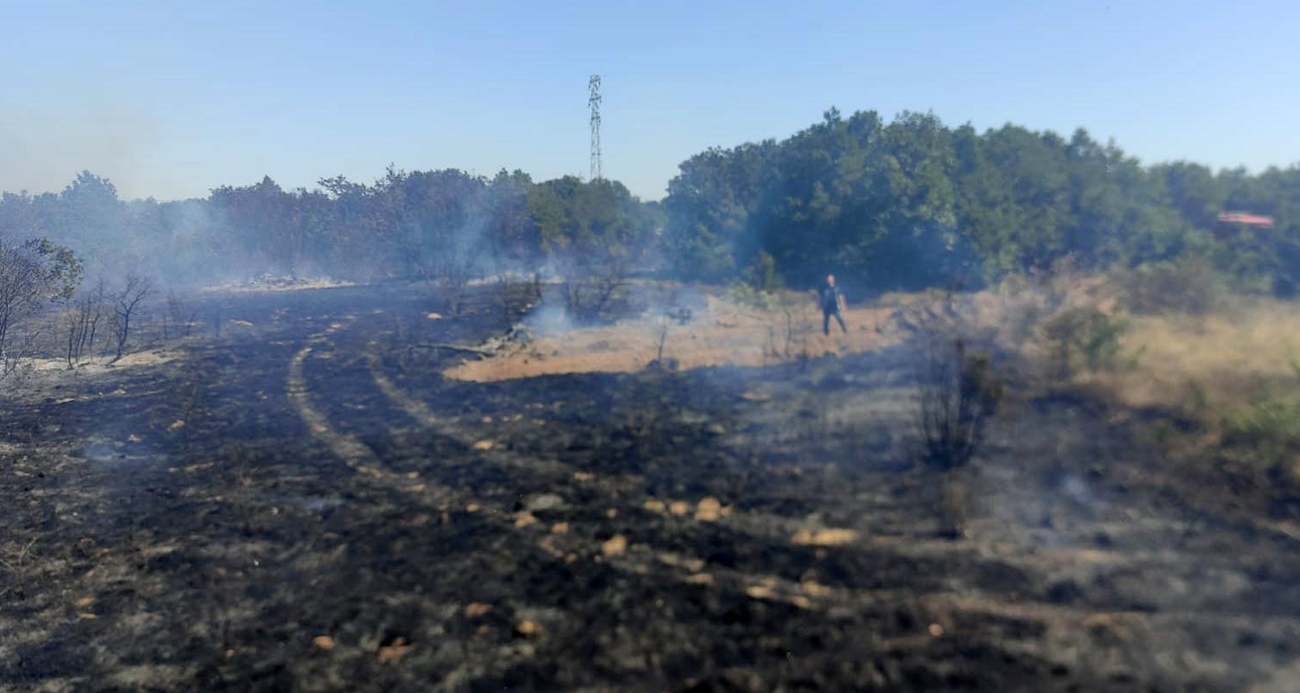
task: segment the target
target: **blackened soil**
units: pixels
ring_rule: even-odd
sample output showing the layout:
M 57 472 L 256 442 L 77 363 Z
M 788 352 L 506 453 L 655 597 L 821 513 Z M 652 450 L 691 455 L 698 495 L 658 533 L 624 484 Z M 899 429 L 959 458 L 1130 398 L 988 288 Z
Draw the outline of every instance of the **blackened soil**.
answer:
M 393 286 L 211 297 L 206 308 L 245 325 L 188 348 L 184 358 L 150 369 L 124 369 L 35 397 L 14 397 L 4 403 L 0 477 L 0 686 L 19 690 L 866 691 L 1180 691 L 1293 690 L 1300 648 L 1300 547 L 1287 525 L 1257 521 L 1215 491 L 1181 487 L 1166 463 L 1138 446 L 1121 415 L 1065 399 L 1020 402 L 1008 409 L 966 485 L 970 514 L 965 537 L 943 536 L 937 479 L 914 464 L 909 348 L 768 368 L 555 376 L 487 385 L 447 381 L 439 374 L 453 356 L 425 344 L 474 342 L 504 330 L 525 300 L 478 290 L 461 316 L 428 292 Z

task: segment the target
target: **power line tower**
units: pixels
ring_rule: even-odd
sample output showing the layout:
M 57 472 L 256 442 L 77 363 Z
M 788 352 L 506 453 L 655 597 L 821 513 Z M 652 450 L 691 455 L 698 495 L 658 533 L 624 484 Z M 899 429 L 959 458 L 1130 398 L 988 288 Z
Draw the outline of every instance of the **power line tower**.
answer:
M 590 180 L 597 180 L 603 178 L 602 171 L 600 129 L 601 118 L 600 111 L 601 98 L 600 91 L 601 79 L 599 75 L 591 75 L 589 82 L 590 134 Z

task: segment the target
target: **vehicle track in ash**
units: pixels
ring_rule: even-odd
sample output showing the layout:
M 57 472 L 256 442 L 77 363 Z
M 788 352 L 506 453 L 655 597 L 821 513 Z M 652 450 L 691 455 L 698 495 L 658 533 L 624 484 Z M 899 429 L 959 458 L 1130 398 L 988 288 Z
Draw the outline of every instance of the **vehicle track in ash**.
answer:
M 918 558 L 877 546 L 864 546 L 854 535 L 832 527 L 810 527 L 806 519 L 735 509 L 714 499 L 674 499 L 645 493 L 645 479 L 633 473 L 602 474 L 558 459 L 524 455 L 500 447 L 511 433 L 500 431 L 491 417 L 439 416 L 431 404 L 396 385 L 385 371 L 380 344 L 362 327 L 341 347 L 335 338 L 345 325 L 337 324 L 308 340 L 288 367 L 290 395 L 307 425 L 358 473 L 384 483 L 433 513 L 473 512 L 487 520 L 505 550 L 494 557 L 506 572 L 518 571 L 519 557 L 538 551 L 570 568 L 617 570 L 623 579 L 643 583 L 656 595 L 678 590 L 706 594 L 705 601 L 781 610 L 783 622 L 797 621 L 818 641 L 839 639 L 846 652 L 863 652 L 866 645 L 898 649 L 901 655 L 952 659 L 962 639 L 910 636 L 931 606 L 946 601 L 943 562 L 956 559 L 970 569 L 972 558 L 955 555 Z M 550 615 L 541 622 L 578 646 L 593 633 L 572 627 L 618 597 L 606 594 L 565 613 L 574 596 L 550 594 L 519 607 L 516 611 Z M 700 669 L 768 680 L 776 670 L 798 670 L 800 665 L 831 666 L 823 650 L 792 640 L 779 656 L 719 663 Z M 659 669 L 652 660 L 662 642 L 648 626 L 625 650 L 650 653 L 643 666 L 622 665 L 622 677 Z M 815 573 L 781 571 L 782 562 L 807 569 L 830 553 L 839 554 L 841 570 L 821 578 Z M 459 454 L 439 459 L 423 458 L 418 448 L 432 439 L 456 446 Z M 529 497 L 511 487 L 529 489 L 533 496 L 561 496 L 561 505 L 534 513 L 528 509 Z M 489 656 L 491 672 L 500 673 L 520 665 L 508 647 Z M 308 385 L 308 363 L 333 364 L 316 389 Z M 327 389 L 337 425 L 315 403 Z M 371 381 L 341 388 L 339 379 L 358 380 L 360 369 Z M 727 608 L 712 614 L 698 615 L 718 621 L 735 617 Z M 695 635 L 705 640 L 729 636 L 704 630 Z M 1025 633 L 1035 633 L 1033 616 L 1025 616 Z M 721 560 L 706 549 L 726 545 Z M 618 648 L 587 642 L 592 651 Z M 545 668 L 545 658 L 533 657 L 531 663 Z M 338 392 L 356 393 L 355 398 L 339 399 Z M 445 492 L 430 496 L 430 483 Z M 995 561 L 990 570 L 1009 570 Z M 845 617 L 858 624 L 845 628 Z M 483 665 L 469 667 L 484 675 Z M 495 480 L 483 486 L 482 475 Z
M 1249 604 L 1220 611 L 1211 594 L 1182 604 L 1175 600 L 1156 608 L 1104 591 L 1091 598 L 1057 596 L 1072 583 L 1029 573 L 991 551 L 962 542 L 851 535 L 815 546 L 819 530 L 834 538 L 836 530 L 800 514 L 786 515 L 742 506 L 719 492 L 721 513 L 703 509 L 701 495 L 668 496 L 643 474 L 606 464 L 591 465 L 512 446 L 530 405 L 526 387 L 515 405 L 524 412 L 484 417 L 456 413 L 439 415 L 435 409 L 448 410 L 436 386 L 418 395 L 393 381 L 383 356 L 396 347 L 372 336 L 351 345 L 365 362 L 374 387 L 417 431 L 453 440 L 471 451 L 476 443 L 492 443 L 495 449 L 471 452 L 475 464 L 506 474 L 532 473 L 545 487 L 569 495 L 582 486 L 584 504 L 620 508 L 625 516 L 619 520 L 596 513 L 548 512 L 544 523 L 519 509 L 523 498 L 502 494 L 493 507 L 467 495 L 459 502 L 492 508 L 504 531 L 513 531 L 556 557 L 597 562 L 629 574 L 648 576 L 661 590 L 700 588 L 738 599 L 781 604 L 824 626 L 846 613 L 890 614 L 905 621 L 934 619 L 941 632 L 954 627 L 953 618 L 1001 622 L 1002 654 L 1043 652 L 1045 636 L 1053 638 L 1048 650 L 1070 651 L 1078 646 L 1077 636 L 1061 637 L 1059 624 L 1072 623 L 1111 654 L 1092 655 L 1110 671 L 1148 667 L 1161 657 L 1159 650 L 1129 651 L 1135 640 L 1160 640 L 1164 631 L 1189 639 L 1187 647 L 1215 632 L 1247 641 L 1282 642 L 1296 624 L 1290 616 L 1251 620 Z M 1182 571 L 1186 559 L 1156 552 L 1141 557 L 1116 554 L 1097 564 L 1099 579 L 1131 580 L 1146 568 Z M 877 648 L 925 652 L 960 640 L 960 635 L 944 643 L 905 634 L 913 629 L 876 625 L 858 634 Z M 825 561 L 829 553 L 853 568 L 822 575 L 784 571 L 785 556 L 800 555 L 789 563 L 805 567 Z M 1177 512 L 1163 516 L 1156 512 L 1142 521 L 1152 534 L 1178 533 L 1185 522 Z M 603 556 L 600 548 L 616 532 L 633 549 Z M 1208 553 L 1202 563 L 1219 571 L 1238 569 L 1231 559 Z M 1062 551 L 1060 560 L 1096 561 L 1105 551 Z M 721 543 L 752 560 L 710 554 Z M 1136 682 L 1120 677 L 1096 684 L 1122 688 Z M 1018 590 L 1036 594 L 1034 604 L 1016 604 Z M 769 671 L 771 665 L 754 662 L 742 671 Z M 859 509 L 867 517 L 887 508 L 867 505 Z M 565 534 L 547 534 L 549 523 L 564 525 Z
M 511 322 L 483 291 L 462 315 L 451 315 L 433 295 L 386 286 L 227 301 L 224 313 L 241 326 L 157 370 L 117 372 L 110 380 L 11 411 L 10 445 L 47 437 L 57 454 L 12 462 L 11 539 L 0 538 L 0 553 L 35 540 L 22 584 L 1 571 L 0 687 L 82 690 L 333 690 L 356 687 L 374 690 L 927 690 L 960 687 L 994 690 L 1286 690 L 1300 639 L 1300 568 L 1285 538 L 1203 516 L 1200 532 L 1187 528 L 1186 510 L 1105 445 L 1104 415 L 1054 420 L 1051 407 L 1024 420 L 1025 430 L 1071 431 L 1070 455 L 1086 461 L 1097 504 L 1049 499 L 1021 462 L 1061 453 L 1057 440 L 1018 444 L 1004 435 L 981 465 L 997 500 L 975 539 L 948 541 L 933 536 L 923 473 L 896 464 L 890 442 L 907 386 L 898 351 L 766 368 L 553 376 L 493 384 L 451 382 L 440 375 L 449 363 L 413 346 L 433 342 L 473 343 L 505 330 Z M 817 463 L 832 458 L 846 467 L 840 473 Z M 1040 511 L 1059 524 L 1037 527 Z
M 717 523 L 731 540 L 751 541 L 735 528 L 723 524 L 731 509 L 717 504 L 646 498 L 635 475 L 600 476 L 558 461 L 526 457 L 496 447 L 492 428 L 444 422 L 428 405 L 397 387 L 384 373 L 375 342 L 367 343 L 361 358 L 375 388 L 394 409 L 387 409 L 364 389 L 340 388 L 338 369 L 323 380 L 331 391 L 361 392 L 350 401 L 333 401 L 348 413 L 343 420 L 356 422 L 356 412 L 370 412 L 393 427 L 403 417 L 416 428 L 415 434 L 458 442 L 479 476 L 487 469 L 517 481 L 521 474 L 534 477 L 527 486 L 566 493 L 585 496 L 579 509 L 562 500 L 573 512 L 541 512 L 549 521 L 540 521 L 515 494 L 444 486 L 443 477 L 449 472 L 447 460 L 424 460 L 433 468 L 409 469 L 417 461 L 393 451 L 383 432 L 347 431 L 330 423 L 314 401 L 326 387 L 310 388 L 304 375 L 304 365 L 312 355 L 324 362 L 345 362 L 344 371 L 356 363 L 357 355 L 338 351 L 331 338 L 348 324 L 341 321 L 315 335 L 295 354 L 288 367 L 287 392 L 307 427 L 358 474 L 406 495 L 420 507 L 434 513 L 471 512 L 488 519 L 496 530 L 568 564 L 581 561 L 615 569 L 628 576 L 646 576 L 665 589 L 725 590 L 732 599 L 780 602 L 801 609 L 862 606 L 868 602 L 879 608 L 884 599 L 898 600 L 903 589 L 846 589 L 771 575 L 748 573 L 707 561 L 679 544 L 674 551 L 643 542 L 628 546 L 625 536 L 602 531 L 614 519 L 609 510 L 671 516 L 676 523 Z M 510 657 L 496 655 L 489 660 L 510 664 Z M 385 461 L 399 460 L 400 470 L 389 469 Z M 586 617 L 580 611 L 569 618 L 579 622 Z M 524 554 L 512 540 L 510 552 Z M 517 556 L 504 555 L 497 558 L 508 563 Z M 430 494 L 431 485 L 445 492 Z

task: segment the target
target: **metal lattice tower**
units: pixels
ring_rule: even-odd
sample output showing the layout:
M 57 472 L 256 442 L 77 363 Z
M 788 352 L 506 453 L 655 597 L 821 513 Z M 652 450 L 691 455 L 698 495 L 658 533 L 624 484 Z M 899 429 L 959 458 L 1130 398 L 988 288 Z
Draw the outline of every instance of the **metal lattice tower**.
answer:
M 600 130 L 601 117 L 600 112 L 601 97 L 600 92 L 600 85 L 601 79 L 599 75 L 591 75 L 589 82 L 590 134 L 590 180 L 597 180 L 603 178 L 602 171 Z

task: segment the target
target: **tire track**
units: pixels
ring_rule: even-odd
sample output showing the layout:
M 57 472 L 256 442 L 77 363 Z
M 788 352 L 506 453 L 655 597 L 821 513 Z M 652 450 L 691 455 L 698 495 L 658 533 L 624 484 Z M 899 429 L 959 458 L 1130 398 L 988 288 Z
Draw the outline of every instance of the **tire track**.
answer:
M 833 605 L 878 606 L 883 596 L 892 595 L 896 590 L 830 587 L 811 581 L 796 581 L 769 574 L 754 573 L 718 566 L 696 556 L 660 550 L 648 545 L 637 545 L 611 552 L 604 541 L 579 539 L 574 533 L 552 534 L 526 512 L 514 514 L 516 531 L 540 530 L 539 547 L 556 558 L 586 555 L 640 575 L 654 571 L 672 576 L 676 581 L 696 585 L 736 586 L 751 598 L 792 604 L 804 609 L 825 609 Z M 715 523 L 761 541 L 812 547 L 836 547 L 858 540 L 856 531 L 810 526 L 807 522 L 761 513 L 738 513 L 710 498 L 694 502 L 649 497 L 642 492 L 642 478 L 633 474 L 617 478 L 603 477 L 579 470 L 560 461 L 527 458 L 504 451 L 481 449 L 480 458 L 498 466 L 520 468 L 555 474 L 557 482 L 573 480 L 600 491 L 606 498 L 686 523 Z M 370 341 L 365 356 L 372 378 L 380 391 L 418 425 L 434 433 L 471 446 L 478 435 L 466 435 L 440 419 L 428 405 L 405 392 L 384 373 L 376 342 Z
M 406 492 L 423 493 L 440 490 L 420 481 L 408 474 L 399 474 L 386 469 L 371 448 L 354 435 L 341 432 L 332 426 L 324 413 L 313 404 L 308 384 L 304 374 L 304 363 L 317 347 L 330 344 L 329 337 L 348 325 L 347 321 L 333 323 L 325 330 L 310 337 L 306 345 L 299 349 L 290 360 L 286 382 L 286 395 L 312 435 L 323 443 L 350 468 L 360 474 Z

